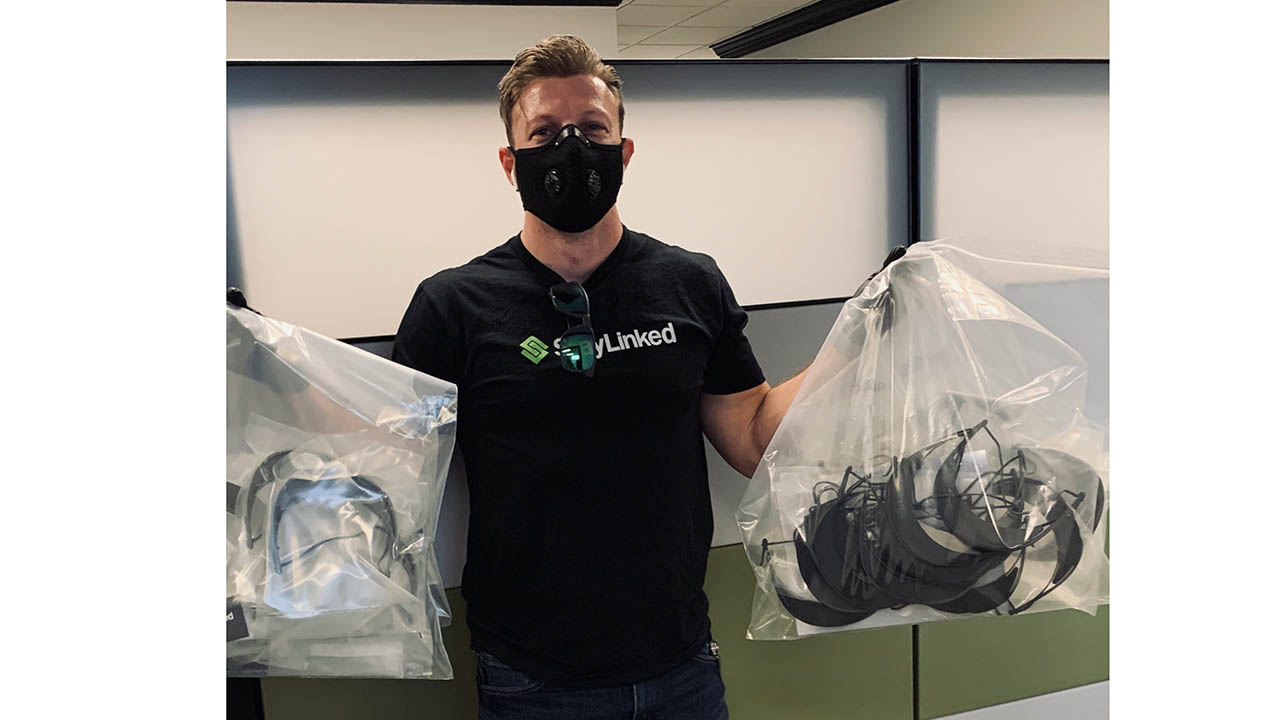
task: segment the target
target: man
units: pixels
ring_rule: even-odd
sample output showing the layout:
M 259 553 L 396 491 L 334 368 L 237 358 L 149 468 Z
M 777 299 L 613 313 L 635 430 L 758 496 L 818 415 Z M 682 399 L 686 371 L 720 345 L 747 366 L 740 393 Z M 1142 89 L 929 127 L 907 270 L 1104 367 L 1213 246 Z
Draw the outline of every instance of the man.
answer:
M 713 527 L 702 433 L 737 472 L 750 477 L 803 379 L 803 373 L 771 389 L 742 331 L 748 319 L 712 258 L 669 245 L 624 226 L 614 202 L 636 144 L 622 135 L 624 114 L 619 75 L 579 38 L 557 35 L 519 53 L 498 87 L 509 146 L 497 151 L 504 172 L 526 208 L 521 233 L 465 265 L 438 273 L 419 284 L 396 335 L 392 359 L 459 385 L 458 443 L 469 479 L 471 515 L 462 590 L 477 661 L 480 718 L 556 718 L 637 717 L 706 720 L 728 717 L 703 586 Z

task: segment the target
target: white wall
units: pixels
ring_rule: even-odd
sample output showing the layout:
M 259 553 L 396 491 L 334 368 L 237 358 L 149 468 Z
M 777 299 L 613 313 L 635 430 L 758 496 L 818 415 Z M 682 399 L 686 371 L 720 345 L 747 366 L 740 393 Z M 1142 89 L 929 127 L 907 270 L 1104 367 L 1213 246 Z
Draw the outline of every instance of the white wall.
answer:
M 456 5 L 434 5 L 254 2 L 227 2 L 227 59 L 511 59 L 520 50 L 556 33 L 579 36 L 606 58 L 617 54 L 615 7 Z
M 781 58 L 802 57 L 1026 57 L 1049 58 L 1109 58 L 1109 0 L 901 0 L 754 53 L 747 57 Z

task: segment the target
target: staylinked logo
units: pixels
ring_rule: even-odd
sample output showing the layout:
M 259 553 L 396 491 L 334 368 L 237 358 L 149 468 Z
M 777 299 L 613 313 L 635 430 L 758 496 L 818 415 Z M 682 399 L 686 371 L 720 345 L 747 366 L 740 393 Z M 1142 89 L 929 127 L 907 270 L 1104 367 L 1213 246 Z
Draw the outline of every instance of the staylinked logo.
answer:
M 522 342 L 519 346 L 522 350 L 521 354 L 535 364 L 537 364 L 548 355 L 548 346 L 535 336 L 530 336 Z
M 677 340 L 674 324 L 670 321 L 664 328 L 645 331 L 635 330 L 625 333 L 619 331 L 599 337 L 596 342 L 596 358 L 601 357 L 608 353 L 644 347 L 654 347 L 666 344 L 675 344 Z M 559 355 L 559 338 L 554 341 L 555 350 L 549 352 L 549 346 L 535 336 L 530 336 L 519 344 L 522 355 L 533 363 L 538 364 L 551 352 Z

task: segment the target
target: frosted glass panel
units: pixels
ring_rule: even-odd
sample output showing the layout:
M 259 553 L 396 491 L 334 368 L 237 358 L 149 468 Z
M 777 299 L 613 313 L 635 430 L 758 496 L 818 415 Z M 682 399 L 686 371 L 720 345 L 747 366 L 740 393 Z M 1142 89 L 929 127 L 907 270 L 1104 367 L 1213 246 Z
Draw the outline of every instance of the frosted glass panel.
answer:
M 1107 64 L 971 63 L 924 63 L 921 67 L 921 116 L 920 121 L 922 240 L 971 236 L 1013 241 L 1040 254 L 1042 258 L 1088 258 L 1105 266 L 1108 247 L 1108 68 Z
M 228 68 L 229 270 L 241 282 L 252 305 L 267 314 L 340 338 L 393 334 L 417 282 L 440 269 L 464 263 L 517 233 L 523 220 L 519 197 L 505 179 L 496 158 L 506 139 L 496 106 L 496 85 L 506 67 L 495 65 L 363 66 L 240 66 Z M 618 203 L 625 223 L 669 243 L 714 255 L 743 305 L 850 295 L 891 246 L 906 237 L 905 73 L 901 64 L 748 62 L 678 63 L 619 62 L 627 108 L 624 132 L 637 143 Z

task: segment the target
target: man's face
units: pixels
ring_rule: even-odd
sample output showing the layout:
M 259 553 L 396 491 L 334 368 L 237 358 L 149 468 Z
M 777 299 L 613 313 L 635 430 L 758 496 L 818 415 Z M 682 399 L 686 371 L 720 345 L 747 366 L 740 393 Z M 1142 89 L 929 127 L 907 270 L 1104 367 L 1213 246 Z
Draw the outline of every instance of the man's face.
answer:
M 526 87 L 511 112 L 513 144 L 514 149 L 530 148 L 550 142 L 565 124 L 576 124 L 591 141 L 606 144 L 623 143 L 623 163 L 625 167 L 635 149 L 631 140 L 623 140 L 619 123 L 617 99 L 601 79 L 593 75 L 578 75 L 564 78 L 540 78 Z M 504 147 L 499 150 L 500 161 L 510 183 L 514 186 L 514 156 L 508 148 Z

